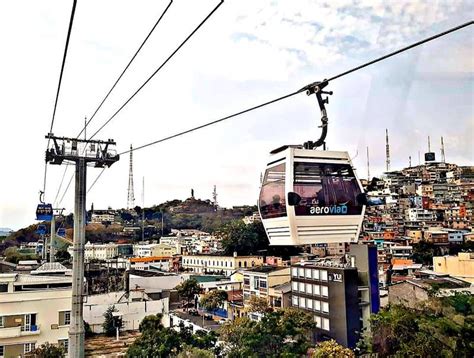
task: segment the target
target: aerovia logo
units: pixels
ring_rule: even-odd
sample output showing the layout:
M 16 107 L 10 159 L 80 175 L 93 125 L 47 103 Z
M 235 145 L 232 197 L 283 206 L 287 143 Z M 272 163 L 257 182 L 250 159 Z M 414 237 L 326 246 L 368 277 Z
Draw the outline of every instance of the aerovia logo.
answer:
M 347 214 L 348 209 L 347 204 L 340 204 L 342 205 L 323 206 L 319 207 L 319 206 L 310 208 L 310 214 L 314 215 L 327 214 L 331 215 L 331 214 L 335 215 L 340 214 Z

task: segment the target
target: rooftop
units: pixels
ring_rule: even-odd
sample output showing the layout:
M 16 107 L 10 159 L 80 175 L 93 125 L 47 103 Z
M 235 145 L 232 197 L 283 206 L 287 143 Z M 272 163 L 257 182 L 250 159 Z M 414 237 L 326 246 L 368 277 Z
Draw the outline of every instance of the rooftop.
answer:
M 244 270 L 244 272 L 252 272 L 263 273 L 267 273 L 288 269 L 288 267 L 278 266 L 256 266 L 258 267 L 249 268 Z

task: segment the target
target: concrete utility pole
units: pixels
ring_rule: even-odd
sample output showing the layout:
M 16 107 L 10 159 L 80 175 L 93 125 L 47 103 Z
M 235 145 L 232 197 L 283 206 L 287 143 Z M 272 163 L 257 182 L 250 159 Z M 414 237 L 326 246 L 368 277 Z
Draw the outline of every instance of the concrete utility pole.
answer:
M 86 213 L 86 185 L 87 163 L 97 167 L 109 167 L 119 159 L 118 155 L 110 151 L 109 146 L 116 144 L 113 140 L 103 141 L 72 138 L 57 137 L 50 133 L 45 137 L 52 141 L 52 147 L 47 149 L 46 154 L 46 161 L 51 164 L 61 165 L 64 161 L 75 164 L 75 193 L 74 216 L 73 257 L 72 305 L 71 306 L 71 319 L 69 331 L 69 357 L 74 358 L 84 358 L 84 341 L 85 335 L 83 319 L 84 273 L 84 256 Z
M 53 210 L 53 215 L 51 220 L 51 224 L 50 231 L 51 231 L 50 236 L 49 248 L 50 256 L 49 261 L 50 263 L 54 262 L 54 254 L 55 254 L 53 246 L 53 242 L 54 236 L 56 233 L 55 217 L 54 208 Z

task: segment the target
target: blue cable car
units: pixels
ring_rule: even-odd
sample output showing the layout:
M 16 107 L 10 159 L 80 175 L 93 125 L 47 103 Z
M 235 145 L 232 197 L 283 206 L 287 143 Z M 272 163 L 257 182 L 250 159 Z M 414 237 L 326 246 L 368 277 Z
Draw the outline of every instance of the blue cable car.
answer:
M 53 211 L 52 204 L 48 204 L 42 203 L 38 205 L 36 211 L 36 220 L 43 221 L 51 221 L 53 216 Z
M 46 226 L 41 224 L 42 225 L 38 225 L 36 232 L 36 234 L 41 235 L 46 235 Z

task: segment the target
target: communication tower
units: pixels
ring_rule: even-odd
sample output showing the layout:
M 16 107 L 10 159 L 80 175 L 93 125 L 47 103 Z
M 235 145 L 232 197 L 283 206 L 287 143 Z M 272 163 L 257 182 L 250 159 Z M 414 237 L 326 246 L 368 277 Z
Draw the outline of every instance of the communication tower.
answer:
M 386 171 L 388 172 L 390 169 L 390 151 L 389 142 L 388 129 L 386 129 Z
M 442 135 L 441 138 L 441 160 L 444 164 L 446 162 L 445 155 L 444 141 Z
M 128 188 L 127 205 L 127 209 L 131 209 L 135 207 L 134 189 L 133 178 L 133 148 L 131 144 L 130 146 L 130 150 L 129 169 L 129 175 Z
M 217 193 L 216 185 L 214 185 L 213 190 L 212 196 L 213 200 L 213 205 L 216 209 L 218 205 L 217 198 L 218 194 Z

